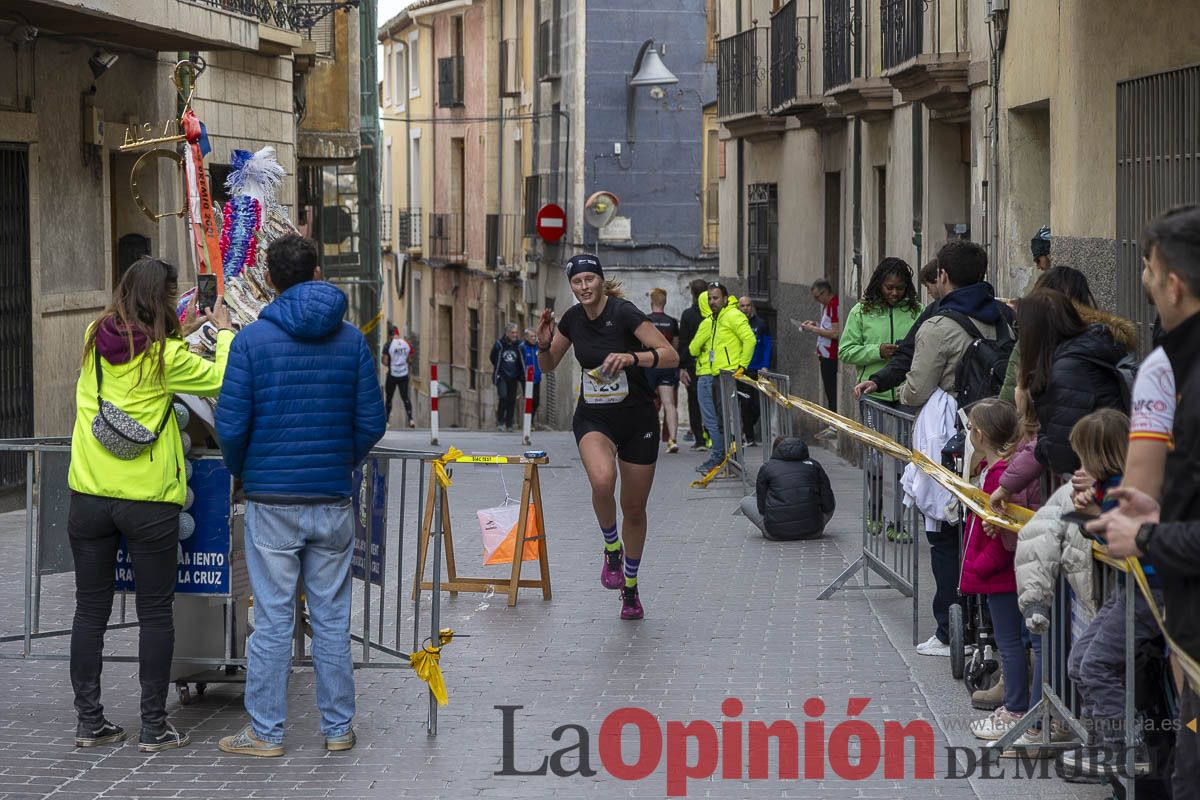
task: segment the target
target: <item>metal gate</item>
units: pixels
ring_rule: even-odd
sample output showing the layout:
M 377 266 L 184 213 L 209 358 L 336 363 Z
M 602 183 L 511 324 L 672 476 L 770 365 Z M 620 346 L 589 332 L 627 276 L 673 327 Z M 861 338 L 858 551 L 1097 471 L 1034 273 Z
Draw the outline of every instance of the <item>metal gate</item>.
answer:
M 33 436 L 31 267 L 29 229 L 28 146 L 0 142 L 0 439 Z M 25 476 L 24 460 L 19 453 L 0 453 L 0 495 L 23 484 Z
M 1118 281 L 1117 313 L 1136 322 L 1144 354 L 1148 348 L 1155 313 L 1144 297 L 1140 279 L 1142 266 L 1139 236 L 1145 225 L 1170 207 L 1180 204 L 1200 202 L 1200 66 L 1193 66 L 1117 83 L 1117 160 L 1116 183 L 1117 217 L 1116 222 Z

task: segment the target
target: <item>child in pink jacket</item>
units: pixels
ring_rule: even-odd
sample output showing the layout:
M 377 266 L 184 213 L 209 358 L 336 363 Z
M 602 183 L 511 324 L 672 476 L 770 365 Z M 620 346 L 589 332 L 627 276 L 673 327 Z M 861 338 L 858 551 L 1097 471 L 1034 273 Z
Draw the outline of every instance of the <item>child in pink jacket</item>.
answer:
M 1023 617 L 1017 602 L 1014 557 L 1018 534 L 1004 530 L 985 530 L 981 518 L 970 513 L 966 520 L 963 565 L 960 580 L 960 593 L 985 595 L 1005 677 L 1005 703 L 985 719 L 972 723 L 971 730 L 977 738 L 996 741 L 1019 720 L 1029 708 L 1030 700 Z M 996 399 L 986 399 L 972 405 L 968 417 L 968 426 L 973 446 L 983 459 L 980 466 L 983 491 L 990 495 L 997 489 L 1009 463 L 1020 451 L 1022 446 L 1029 447 L 1015 405 Z M 1031 500 L 1028 486 L 1023 492 L 1013 495 L 1009 502 L 1029 507 Z

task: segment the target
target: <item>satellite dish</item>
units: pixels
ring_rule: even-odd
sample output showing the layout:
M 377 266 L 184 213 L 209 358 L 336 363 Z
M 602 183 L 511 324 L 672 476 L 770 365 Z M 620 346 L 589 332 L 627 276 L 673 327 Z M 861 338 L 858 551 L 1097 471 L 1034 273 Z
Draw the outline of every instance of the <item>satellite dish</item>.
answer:
M 584 204 L 584 219 L 587 224 L 596 228 L 602 228 L 609 224 L 616 215 L 620 201 L 614 194 L 604 191 L 598 191 L 591 195 Z

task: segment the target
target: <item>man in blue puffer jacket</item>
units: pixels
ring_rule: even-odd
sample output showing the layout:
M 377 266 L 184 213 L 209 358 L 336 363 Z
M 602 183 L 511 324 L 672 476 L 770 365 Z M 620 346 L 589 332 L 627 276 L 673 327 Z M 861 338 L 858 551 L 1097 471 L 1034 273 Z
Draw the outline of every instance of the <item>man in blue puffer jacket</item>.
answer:
M 348 301 L 340 289 L 320 279 L 315 242 L 295 234 L 273 241 L 267 252 L 269 279 L 279 294 L 239 336 L 231 350 L 215 417 L 216 431 L 228 469 L 242 480 L 247 502 L 245 531 L 246 560 L 254 596 L 254 631 L 249 639 L 245 703 L 251 722 L 240 733 L 219 740 L 221 751 L 258 756 L 282 756 L 297 584 L 302 580 L 313 634 L 312 652 L 317 679 L 316 696 L 327 750 L 348 750 L 356 743 L 352 725 L 355 703 L 350 642 L 351 583 L 350 570 L 354 531 L 352 474 L 385 431 L 385 411 L 371 353 L 360 331 L 343 320 Z

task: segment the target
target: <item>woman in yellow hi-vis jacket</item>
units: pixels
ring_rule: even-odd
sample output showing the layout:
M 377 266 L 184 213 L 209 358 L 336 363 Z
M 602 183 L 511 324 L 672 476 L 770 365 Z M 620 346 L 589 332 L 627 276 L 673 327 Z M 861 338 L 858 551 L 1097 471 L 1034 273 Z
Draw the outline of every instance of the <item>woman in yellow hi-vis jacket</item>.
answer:
M 215 362 L 189 352 L 174 308 L 179 286 L 176 266 L 145 256 L 134 263 L 118 283 L 110 305 L 88 329 L 76 391 L 76 412 L 68 480 L 71 491 L 68 531 L 75 567 L 76 603 L 70 646 L 70 672 L 78 721 L 75 746 L 86 747 L 123 741 L 126 731 L 106 719 L 100 700 L 103 642 L 113 603 L 115 558 L 122 534 L 133 563 L 139 631 L 141 713 L 140 752 L 155 752 L 185 745 L 189 737 L 175 729 L 167 719 L 166 700 L 174 643 L 173 602 L 177 571 L 179 520 L 187 489 L 182 439 L 172 411 L 174 393 L 216 397 L 220 390 L 234 329 L 221 299 L 205 315 L 218 328 Z

